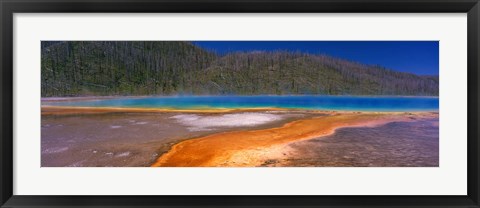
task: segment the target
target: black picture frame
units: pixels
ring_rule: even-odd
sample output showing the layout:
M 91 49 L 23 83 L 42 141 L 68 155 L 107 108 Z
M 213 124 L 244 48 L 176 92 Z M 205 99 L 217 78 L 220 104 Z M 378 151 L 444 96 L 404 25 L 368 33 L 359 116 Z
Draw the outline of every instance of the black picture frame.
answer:
M 1 50 L 0 61 L 2 68 L 1 74 L 0 107 L 1 123 L 0 162 L 0 207 L 105 207 L 109 206 L 130 207 L 265 207 L 369 207 L 373 206 L 410 207 L 479 207 L 479 133 L 478 123 L 479 111 L 479 47 L 479 35 L 480 5 L 478 0 L 353 0 L 232 0 L 228 1 L 220 0 L 88 0 L 81 1 L 74 0 L 0 0 L 1 18 Z M 257 13 L 261 12 L 270 13 L 315 13 L 319 12 L 340 13 L 468 13 L 468 115 L 468 194 L 464 196 L 374 196 L 369 195 L 359 196 L 199 196 L 41 196 L 13 195 L 13 124 L 14 118 L 12 113 L 14 108 L 13 97 L 13 13 L 118 13 L 128 13 L 197 13 L 201 12 L 224 13 Z

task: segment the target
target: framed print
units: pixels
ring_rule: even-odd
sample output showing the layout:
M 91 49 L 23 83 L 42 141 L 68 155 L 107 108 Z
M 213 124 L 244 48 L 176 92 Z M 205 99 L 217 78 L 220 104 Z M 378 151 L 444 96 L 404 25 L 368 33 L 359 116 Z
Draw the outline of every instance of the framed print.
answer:
M 139 206 L 158 207 L 331 207 L 392 206 L 405 207 L 424 206 L 479 207 L 478 153 L 479 5 L 477 0 L 459 1 L 320 1 L 192 1 L 47 1 L 2 1 L 1 146 L 1 207 Z

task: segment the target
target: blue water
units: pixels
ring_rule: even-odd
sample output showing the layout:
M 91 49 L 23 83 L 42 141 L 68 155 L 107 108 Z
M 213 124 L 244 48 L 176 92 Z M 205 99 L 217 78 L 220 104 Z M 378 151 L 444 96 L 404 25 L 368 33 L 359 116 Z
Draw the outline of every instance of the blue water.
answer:
M 217 108 L 266 108 L 270 107 L 294 109 L 325 110 L 371 111 L 438 111 L 439 105 L 439 101 L 438 97 L 370 97 L 348 96 L 179 96 L 177 97 L 173 96 L 171 97 L 153 97 L 131 98 L 124 98 L 88 101 L 59 102 L 55 103 L 49 103 L 49 105 L 64 106 L 103 107 L 167 108 L 182 109 Z

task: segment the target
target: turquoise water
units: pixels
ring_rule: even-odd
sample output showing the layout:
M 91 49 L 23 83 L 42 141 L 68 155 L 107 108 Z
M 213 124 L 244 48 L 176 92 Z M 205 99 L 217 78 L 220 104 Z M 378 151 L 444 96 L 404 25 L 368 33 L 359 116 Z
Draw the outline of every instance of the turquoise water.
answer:
M 371 111 L 438 111 L 439 107 L 439 101 L 438 97 L 372 97 L 350 96 L 177 96 L 170 96 L 166 97 L 155 97 L 125 98 L 109 99 L 89 101 L 79 101 L 49 103 L 47 105 L 64 106 L 98 107 L 163 108 L 187 109 L 210 108 L 266 108 L 270 107 L 294 109 L 325 110 Z

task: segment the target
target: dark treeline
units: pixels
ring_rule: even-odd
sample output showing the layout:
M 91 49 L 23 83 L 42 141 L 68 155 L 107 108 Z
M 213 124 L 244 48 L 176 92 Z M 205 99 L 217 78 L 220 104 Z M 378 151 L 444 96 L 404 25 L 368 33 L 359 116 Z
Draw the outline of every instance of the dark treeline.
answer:
M 423 95 L 438 96 L 438 76 L 421 76 L 389 70 L 379 66 L 371 66 L 326 56 L 284 51 L 268 52 L 238 52 L 226 54 L 221 56 L 198 47 L 188 42 L 164 41 L 112 41 L 106 42 L 90 41 L 48 42 L 42 41 L 42 96 L 125 95 L 224 95 L 229 94 L 246 95 L 269 94 L 311 94 L 334 95 Z

